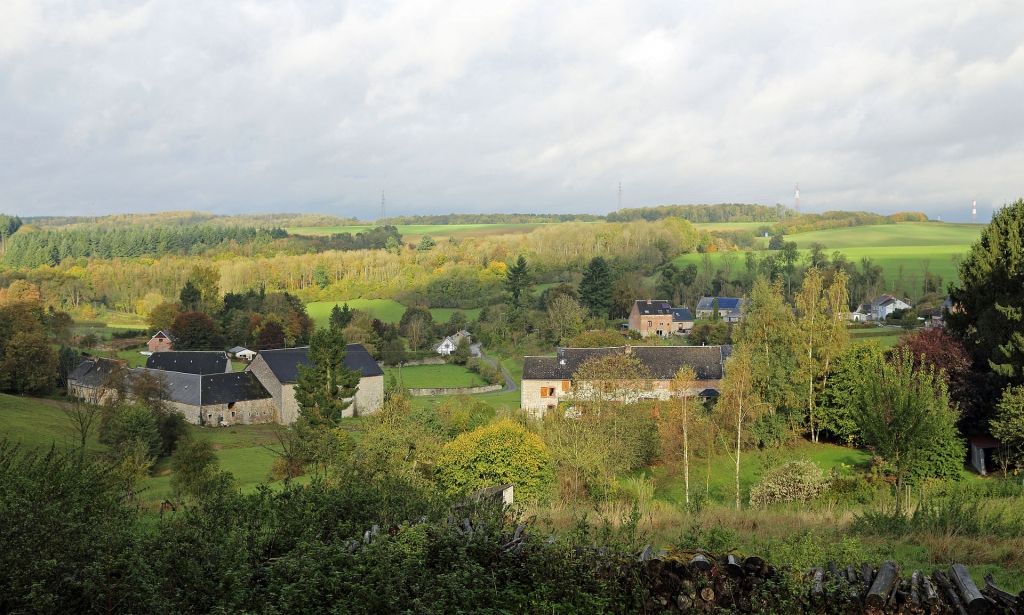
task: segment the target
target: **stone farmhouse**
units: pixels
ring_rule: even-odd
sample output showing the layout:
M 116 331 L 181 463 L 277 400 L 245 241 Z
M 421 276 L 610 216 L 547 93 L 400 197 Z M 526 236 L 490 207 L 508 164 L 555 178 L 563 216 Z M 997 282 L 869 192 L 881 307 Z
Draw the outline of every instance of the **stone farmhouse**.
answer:
M 689 365 L 696 374 L 695 388 L 689 393 L 704 398 L 717 397 L 725 371 L 725 361 L 731 354 L 731 346 L 633 346 L 586 348 L 560 348 L 554 357 L 525 357 L 521 390 L 521 407 L 539 417 L 554 409 L 562 402 L 571 403 L 574 399 L 574 376 L 580 366 L 588 360 L 623 353 L 634 355 L 650 374 L 651 378 L 632 385 L 631 398 L 666 400 L 673 395 L 669 384 L 681 368 Z
M 670 336 L 673 332 L 673 312 L 668 301 L 647 299 L 635 301 L 631 309 L 628 320 L 628 330 L 639 332 L 640 336 L 645 338 L 654 335 L 664 338 Z
M 713 316 L 715 303 L 717 301 L 718 316 L 726 322 L 731 323 L 736 323 L 741 321 L 743 317 L 743 308 L 749 305 L 750 301 L 738 298 L 718 297 L 702 297 L 699 301 L 695 311 L 697 318 L 710 318 Z
M 172 333 L 166 330 L 161 330 L 152 336 L 148 343 L 148 348 L 150 352 L 161 352 L 173 350 L 173 346 L 175 339 Z
M 688 308 L 672 308 L 672 324 L 674 333 L 688 334 L 694 327 L 694 317 Z
M 260 351 L 244 371 L 254 374 L 271 395 L 275 406 L 279 410 L 278 423 L 293 424 L 298 418 L 298 406 L 295 398 L 294 387 L 299 374 L 298 365 L 310 367 L 314 364 L 308 357 L 308 347 Z M 344 361 L 346 368 L 360 371 L 361 375 L 357 392 L 352 404 L 344 413 L 345 418 L 374 412 L 380 408 L 383 402 L 384 386 L 384 372 L 362 344 L 348 344 Z
M 284 424 L 294 423 L 298 417 L 298 407 L 294 397 L 294 386 L 298 376 L 298 365 L 313 366 L 308 357 L 308 348 L 261 351 L 244 372 L 234 373 L 224 352 L 155 352 L 147 361 L 147 367 L 128 370 L 124 362 L 102 358 L 88 359 L 74 369 L 68 377 L 69 395 L 96 404 L 111 401 L 116 394 L 110 383 L 118 370 L 123 370 L 130 391 L 133 381 L 147 373 L 161 380 L 167 386 L 169 406 L 193 424 L 215 426 L 277 422 Z M 361 344 L 348 344 L 345 363 L 349 369 L 362 370 L 359 386 L 354 402 L 346 412 L 346 416 L 370 413 L 380 408 L 383 400 L 383 372 Z

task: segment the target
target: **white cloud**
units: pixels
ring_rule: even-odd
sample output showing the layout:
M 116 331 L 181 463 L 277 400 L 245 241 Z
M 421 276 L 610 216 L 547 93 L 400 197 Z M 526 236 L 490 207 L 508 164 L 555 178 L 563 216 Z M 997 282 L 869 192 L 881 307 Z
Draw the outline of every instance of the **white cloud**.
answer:
M 143 4 L 113 0 L 76 4 L 7 0 L 0 10 L 0 210 L 26 214 L 75 212 L 91 202 L 101 211 L 176 208 L 317 211 L 372 217 L 381 189 L 388 189 L 395 214 L 441 211 L 607 211 L 615 207 L 615 186 L 622 180 L 626 206 L 682 202 L 790 202 L 793 182 L 800 180 L 807 208 L 916 209 L 951 220 L 974 197 L 999 200 L 1024 194 L 1019 170 L 1024 162 L 1024 44 L 1024 12 L 1016 2 L 817 3 L 802 1 L 710 3 L 544 2 L 298 2 L 156 0 Z

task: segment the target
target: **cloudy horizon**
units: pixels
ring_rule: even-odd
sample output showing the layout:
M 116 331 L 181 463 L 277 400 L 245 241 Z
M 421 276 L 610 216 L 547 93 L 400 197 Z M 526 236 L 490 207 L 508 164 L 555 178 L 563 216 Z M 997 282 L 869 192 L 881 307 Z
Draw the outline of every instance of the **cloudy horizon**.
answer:
M 606 213 L 617 208 L 620 182 L 623 207 L 730 202 L 793 205 L 794 182 L 800 182 L 802 210 L 918 211 L 950 221 L 969 221 L 971 201 L 977 197 L 980 221 L 996 207 L 1024 196 L 1024 8 L 1017 2 L 818 3 L 797 1 L 712 3 L 542 2 L 325 2 L 183 1 L 58 3 L 8 0 L 0 5 L 0 211 L 24 216 L 186 210 L 221 212 L 317 212 L 375 220 L 384 190 L 390 216 L 457 212 Z

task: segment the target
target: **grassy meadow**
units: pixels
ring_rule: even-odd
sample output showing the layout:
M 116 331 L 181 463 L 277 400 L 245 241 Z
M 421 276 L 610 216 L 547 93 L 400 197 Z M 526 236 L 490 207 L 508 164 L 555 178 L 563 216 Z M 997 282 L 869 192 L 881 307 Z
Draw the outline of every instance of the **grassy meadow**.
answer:
M 386 382 L 393 375 L 397 378 L 401 375 L 400 382 L 407 388 L 451 388 L 484 386 L 488 383 L 477 374 L 460 365 L 450 364 L 426 365 L 404 366 L 400 369 L 396 367 L 390 367 L 384 368 Z
M 385 323 L 398 323 L 407 307 L 400 303 L 390 299 L 349 299 L 351 300 L 314 302 L 306 304 L 308 315 L 321 327 L 329 326 L 329 317 L 334 305 L 342 305 L 346 303 L 353 309 L 357 309 L 371 313 Z M 431 308 L 430 312 L 436 322 L 446 322 L 450 319 L 453 312 L 460 311 L 455 308 Z M 476 319 L 481 311 L 480 307 L 475 309 L 462 310 L 469 320 Z

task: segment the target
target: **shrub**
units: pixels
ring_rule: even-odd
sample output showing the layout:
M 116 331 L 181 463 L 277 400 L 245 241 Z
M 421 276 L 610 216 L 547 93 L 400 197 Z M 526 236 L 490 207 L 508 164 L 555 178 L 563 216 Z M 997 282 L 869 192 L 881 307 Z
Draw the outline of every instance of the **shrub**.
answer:
M 436 461 L 436 475 L 445 489 L 451 494 L 465 493 L 493 485 L 512 483 L 515 488 L 515 495 L 518 500 L 534 501 L 546 495 L 552 485 L 553 475 L 551 460 L 547 448 L 539 436 L 526 430 L 523 426 L 508 420 L 502 420 L 460 435 L 442 449 Z
M 789 502 L 805 502 L 818 497 L 828 489 L 829 481 L 823 476 L 821 468 L 816 464 L 807 460 L 788 462 L 768 471 L 761 481 L 751 487 L 750 494 L 750 505 L 763 508 L 771 504 Z

